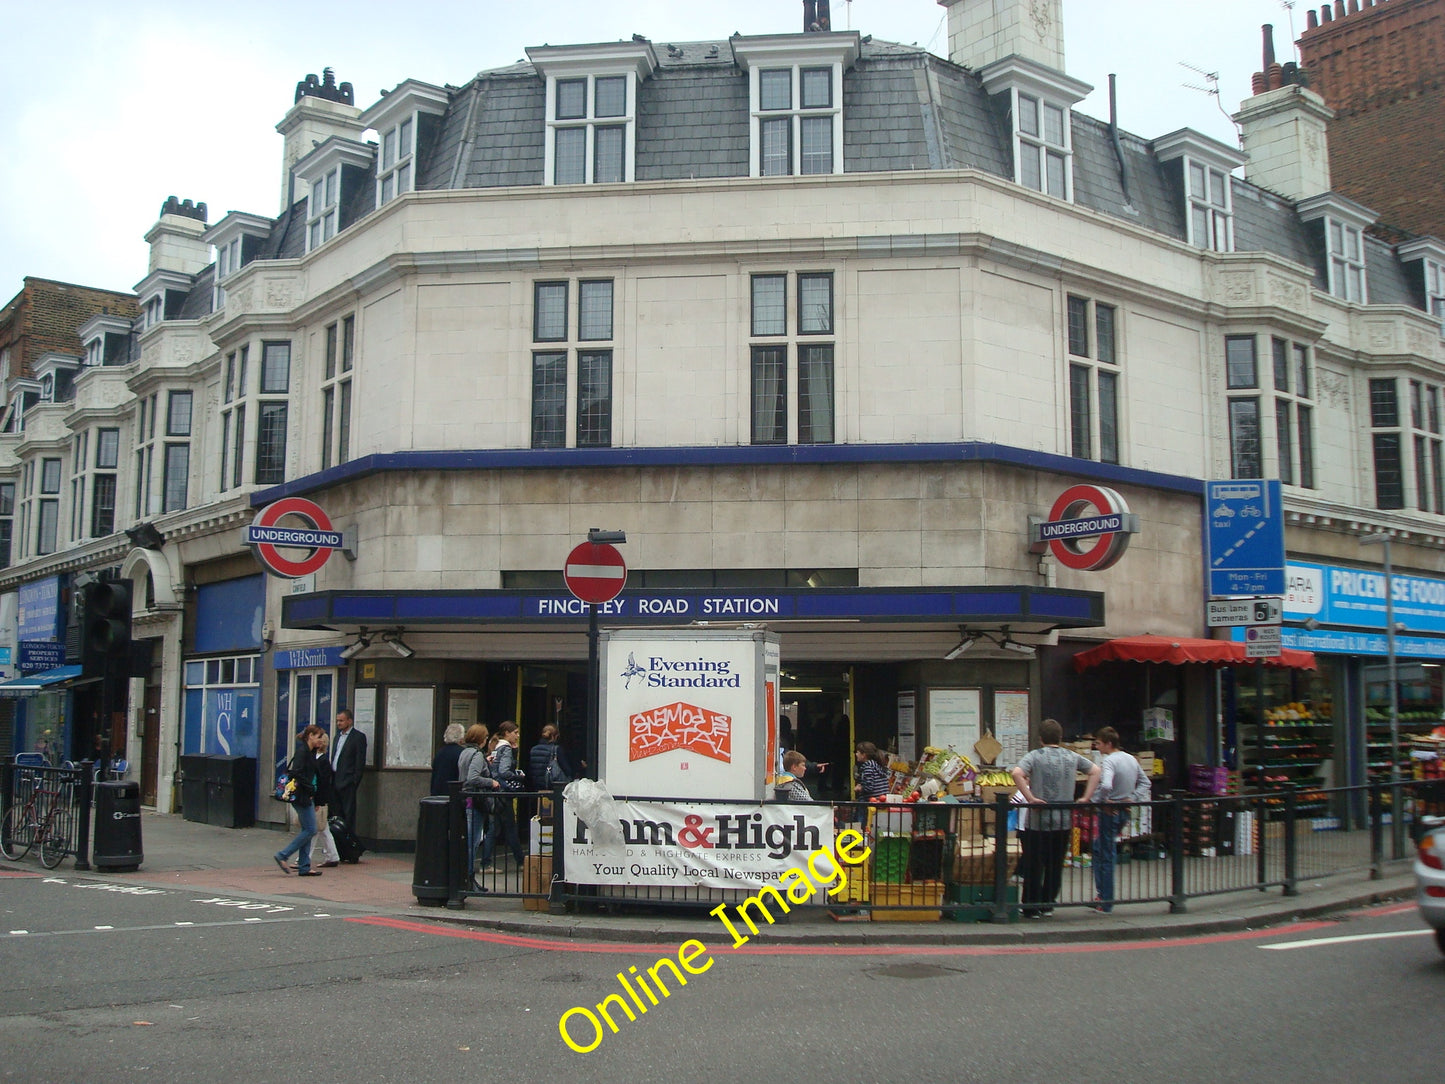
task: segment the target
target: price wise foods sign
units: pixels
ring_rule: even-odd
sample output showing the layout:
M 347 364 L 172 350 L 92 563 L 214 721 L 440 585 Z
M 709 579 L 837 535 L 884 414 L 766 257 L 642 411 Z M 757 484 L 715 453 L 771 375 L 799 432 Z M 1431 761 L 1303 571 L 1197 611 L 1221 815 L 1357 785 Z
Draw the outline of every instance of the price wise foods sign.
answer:
M 569 882 L 597 885 L 683 886 L 754 891 L 765 885 L 777 886 L 787 870 L 806 871 L 809 854 L 833 844 L 833 825 L 830 807 L 777 804 L 703 804 L 618 801 L 614 805 L 621 837 L 604 844 L 577 816 L 570 803 L 564 806 L 565 866 Z

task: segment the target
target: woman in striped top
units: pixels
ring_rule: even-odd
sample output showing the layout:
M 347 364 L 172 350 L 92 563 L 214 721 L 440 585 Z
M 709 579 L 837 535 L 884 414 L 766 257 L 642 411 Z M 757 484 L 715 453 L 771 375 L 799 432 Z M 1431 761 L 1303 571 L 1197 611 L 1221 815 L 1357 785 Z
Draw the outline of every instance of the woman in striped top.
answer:
M 888 794 L 888 774 L 881 762 L 881 754 L 872 742 L 859 742 L 855 748 L 855 759 L 858 766 L 855 792 L 860 802 Z

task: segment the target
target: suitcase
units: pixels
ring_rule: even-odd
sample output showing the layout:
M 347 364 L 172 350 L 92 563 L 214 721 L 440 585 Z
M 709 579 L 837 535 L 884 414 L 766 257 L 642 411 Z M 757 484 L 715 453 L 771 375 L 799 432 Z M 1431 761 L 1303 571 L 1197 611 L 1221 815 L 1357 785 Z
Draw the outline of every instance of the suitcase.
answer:
M 329 817 L 328 825 L 341 861 L 352 864 L 357 863 L 366 849 L 342 818 L 338 816 Z

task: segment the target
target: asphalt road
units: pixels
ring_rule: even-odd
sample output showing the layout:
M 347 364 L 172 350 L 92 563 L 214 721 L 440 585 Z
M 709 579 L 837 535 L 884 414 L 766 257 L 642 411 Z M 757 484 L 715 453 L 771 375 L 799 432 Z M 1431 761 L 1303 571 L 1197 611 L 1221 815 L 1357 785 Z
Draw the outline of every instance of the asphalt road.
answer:
M 682 987 L 661 967 L 672 993 L 633 1022 L 609 1002 L 619 1028 L 589 1054 L 573 1053 L 558 1035 L 559 1016 L 619 991 L 617 972 L 645 971 L 673 948 L 540 942 L 441 923 L 417 922 L 282 900 L 143 888 L 63 876 L 0 877 L 0 1079 L 32 1081 L 436 1081 L 461 1080 L 642 1082 L 659 1081 L 1060 1081 L 1432 1081 L 1445 1074 L 1438 1010 L 1445 999 L 1445 960 L 1410 908 L 1382 907 L 1340 921 L 1177 942 L 891 950 L 878 947 L 722 952 L 727 939 L 710 919 L 697 929 L 712 951 L 689 959 L 697 973 Z M 570 1033 L 583 1046 L 596 1037 L 584 1014 L 573 1014 Z

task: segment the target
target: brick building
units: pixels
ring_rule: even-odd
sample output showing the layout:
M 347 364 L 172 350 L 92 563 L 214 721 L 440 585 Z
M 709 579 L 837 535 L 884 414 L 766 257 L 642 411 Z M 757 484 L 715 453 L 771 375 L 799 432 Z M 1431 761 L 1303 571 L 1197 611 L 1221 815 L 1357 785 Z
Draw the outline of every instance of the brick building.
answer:
M 1381 226 L 1440 237 L 1445 234 L 1445 122 L 1445 0 L 1340 0 L 1308 12 L 1307 28 L 1298 41 L 1302 66 L 1309 72 L 1311 86 L 1337 114 L 1328 129 L 1330 166 L 1335 190 L 1379 212 Z

